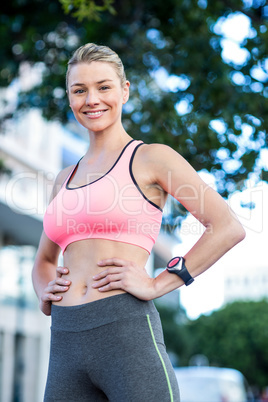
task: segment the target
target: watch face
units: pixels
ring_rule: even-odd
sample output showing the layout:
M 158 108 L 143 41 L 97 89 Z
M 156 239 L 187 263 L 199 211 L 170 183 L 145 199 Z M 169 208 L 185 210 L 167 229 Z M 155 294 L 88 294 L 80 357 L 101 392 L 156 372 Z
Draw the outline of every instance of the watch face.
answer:
M 170 268 L 175 267 L 179 262 L 181 258 L 179 257 L 175 257 L 173 258 L 168 262 L 167 267 Z

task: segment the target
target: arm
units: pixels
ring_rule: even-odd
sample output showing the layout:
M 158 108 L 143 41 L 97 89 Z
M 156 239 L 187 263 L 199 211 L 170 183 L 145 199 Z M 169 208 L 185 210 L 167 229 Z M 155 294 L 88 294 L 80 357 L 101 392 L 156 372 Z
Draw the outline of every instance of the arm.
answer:
M 187 161 L 171 148 L 164 145 L 154 144 L 145 147 L 139 161 L 144 167 L 150 176 L 150 182 L 158 185 L 166 192 L 170 194 L 175 198 L 200 222 L 204 225 L 205 229 L 204 233 L 188 253 L 184 256 L 188 270 L 194 278 L 206 270 L 236 244 L 245 237 L 245 231 L 233 212 L 220 195 L 205 183 Z M 110 259 L 99 262 L 100 266 L 114 265 L 118 268 L 110 268 L 94 278 L 97 282 L 93 285 L 101 291 L 105 291 L 117 288 L 123 289 L 143 299 L 151 299 L 159 297 L 185 284 L 178 276 L 164 271 L 155 279 L 150 278 L 143 272 L 137 273 L 137 269 L 132 263 L 117 259 Z M 120 271 L 119 267 L 123 267 Z
M 159 156 L 160 163 L 155 166 L 155 178 L 161 187 L 175 198 L 200 222 L 205 226 L 205 230 L 203 234 L 193 247 L 187 253 L 184 257 L 186 261 L 186 265 L 191 275 L 195 277 L 199 275 L 208 269 L 228 251 L 245 237 L 245 232 L 234 213 L 220 195 L 204 182 L 186 160 L 177 153 L 168 147 L 155 145 L 156 151 Z M 164 271 L 155 279 L 155 292 L 157 297 L 169 292 L 184 284 L 182 280 L 176 276 Z
M 51 315 L 51 302 L 56 302 L 61 300 L 63 297 L 56 294 L 65 292 L 69 289 L 70 281 L 66 281 L 62 276 L 68 274 L 68 269 L 63 267 L 58 267 L 57 265 L 60 248 L 47 237 L 43 231 L 32 271 L 32 278 L 34 289 L 38 298 L 41 311 L 46 315 Z
M 35 260 L 32 272 L 32 276 L 33 286 L 39 300 L 40 308 L 43 313 L 50 316 L 51 310 L 51 302 L 61 301 L 62 296 L 57 295 L 57 293 L 65 292 L 69 289 L 70 281 L 63 280 L 62 275 L 69 273 L 67 268 L 57 266 L 59 254 L 60 254 L 60 247 L 49 239 L 43 231 L 40 241 Z M 57 177 L 53 189 L 51 199 L 55 197 L 70 168 L 65 168 Z

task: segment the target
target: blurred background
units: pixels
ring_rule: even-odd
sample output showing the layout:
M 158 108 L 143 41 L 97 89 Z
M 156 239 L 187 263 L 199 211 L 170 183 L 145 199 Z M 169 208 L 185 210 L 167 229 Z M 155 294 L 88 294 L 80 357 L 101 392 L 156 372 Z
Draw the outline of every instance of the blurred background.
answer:
M 109 45 L 122 58 L 131 87 L 131 96 L 123 111 L 123 123 L 130 135 L 147 143 L 156 142 L 168 144 L 185 157 L 208 184 L 214 187 L 233 208 L 247 231 L 246 239 L 188 288 L 178 290 L 156 301 L 162 318 L 166 344 L 174 366 L 205 365 L 238 369 L 244 375 L 251 390 L 251 400 L 268 401 L 268 265 L 266 252 L 268 229 L 267 203 L 268 199 L 268 162 L 267 141 L 268 105 L 268 6 L 264 0 L 230 0 L 209 2 L 205 0 L 138 0 L 134 2 L 123 0 L 12 0 L 1 4 L 0 19 L 0 225 L 0 402 L 42 402 L 49 354 L 49 335 L 50 319 L 39 312 L 38 302 L 32 288 L 31 271 L 42 228 L 42 220 L 55 176 L 59 170 L 77 161 L 88 148 L 87 132 L 76 123 L 70 111 L 65 92 L 65 74 L 67 61 L 77 47 L 88 42 Z M 185 254 L 204 230 L 174 199 L 168 199 L 164 214 L 161 233 L 148 262 L 148 269 L 152 275 L 158 274 L 172 256 Z

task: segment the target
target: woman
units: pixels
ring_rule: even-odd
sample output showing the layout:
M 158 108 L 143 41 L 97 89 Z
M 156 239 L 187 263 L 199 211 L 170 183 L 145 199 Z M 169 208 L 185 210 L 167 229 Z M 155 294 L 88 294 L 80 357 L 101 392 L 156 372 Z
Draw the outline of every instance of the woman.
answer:
M 71 108 L 78 122 L 88 130 L 90 143 L 88 150 L 78 163 L 61 171 L 56 179 L 52 197 L 44 218 L 44 231 L 42 235 L 33 270 L 33 281 L 43 314 L 52 315 L 50 364 L 44 401 L 69 401 L 156 402 L 179 401 L 179 393 L 175 376 L 165 349 L 160 321 L 152 300 L 190 282 L 213 264 L 232 247 L 244 238 L 244 230 L 224 200 L 212 189 L 205 184 L 191 166 L 177 153 L 167 146 L 158 144 L 147 145 L 140 141 L 133 140 L 123 127 L 121 119 L 122 107 L 128 100 L 130 83 L 126 79 L 122 63 L 117 54 L 107 47 L 88 43 L 77 50 L 69 62 L 67 74 L 67 92 Z M 168 193 L 183 204 L 207 229 L 191 250 L 182 258 L 175 259 L 165 271 L 155 278 L 149 276 L 144 267 L 160 229 L 162 213 Z M 63 251 L 64 267 L 57 266 L 60 250 Z

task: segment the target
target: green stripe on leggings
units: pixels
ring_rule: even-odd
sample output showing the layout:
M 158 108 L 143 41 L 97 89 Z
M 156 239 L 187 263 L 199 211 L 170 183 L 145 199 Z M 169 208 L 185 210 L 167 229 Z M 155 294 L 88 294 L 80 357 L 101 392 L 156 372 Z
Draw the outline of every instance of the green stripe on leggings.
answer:
M 154 344 L 155 348 L 157 352 L 163 367 L 169 389 L 170 397 L 171 402 L 174 402 L 172 389 L 171 386 L 168 374 L 165 363 L 159 350 L 156 342 L 150 319 L 149 315 L 147 313 L 147 318 L 148 324 L 151 334 Z

